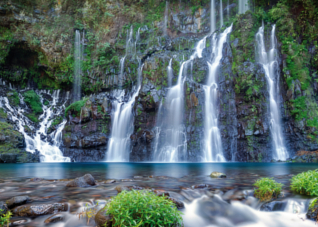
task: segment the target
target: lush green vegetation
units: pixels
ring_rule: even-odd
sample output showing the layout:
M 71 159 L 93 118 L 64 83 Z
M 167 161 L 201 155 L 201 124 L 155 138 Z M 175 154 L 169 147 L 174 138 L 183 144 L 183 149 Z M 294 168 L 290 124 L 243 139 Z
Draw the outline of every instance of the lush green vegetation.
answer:
M 7 114 L 5 113 L 3 108 L 0 108 L 0 118 L 6 119 L 7 118 Z
M 282 188 L 283 185 L 281 183 L 277 183 L 276 181 L 271 178 L 259 178 L 254 184 L 255 188 L 256 186 L 257 188 L 254 193 L 255 197 L 260 199 L 262 201 L 268 201 L 274 198 L 276 198 L 280 195 Z
M 12 215 L 13 214 L 9 211 L 5 214 L 4 214 L 0 215 L 0 221 L 0 225 L 1 227 L 5 227 L 5 226 L 9 227 L 10 223 L 10 219 Z M 0 209 L 0 213 L 1 214 L 1 212 L 2 212 L 4 211 Z
M 41 114 L 43 113 L 42 104 L 40 98 L 33 90 L 29 90 L 29 91 L 23 93 L 24 100 L 26 104 L 28 104 L 32 110 L 34 114 Z
M 25 113 L 25 116 L 29 118 L 32 122 L 37 123 L 39 123 L 38 115 L 37 115 L 34 113 Z
M 318 196 L 318 186 L 317 182 L 318 176 L 318 170 L 311 170 L 313 171 L 309 171 L 301 173 L 293 177 L 291 181 L 291 189 L 296 192 L 302 194 L 314 196 Z
M 157 196 L 152 192 L 143 190 L 141 191 L 123 191 L 113 198 L 111 202 L 107 204 L 105 208 L 108 214 L 112 215 L 112 226 L 146 226 L 144 227 L 153 226 L 182 226 L 182 219 L 180 211 L 178 211 L 174 203 L 163 196 Z
M 89 98 L 83 98 L 82 100 L 75 102 L 68 106 L 65 110 L 65 116 L 67 116 L 69 111 L 70 112 L 72 112 L 70 113 L 77 115 L 75 116 L 80 116 L 80 113 L 81 109 L 86 103 L 88 99 Z
M 9 101 L 11 105 L 16 106 L 18 106 L 20 103 L 20 99 L 18 94 L 15 90 L 14 92 L 10 92 L 7 94 L 8 98 Z

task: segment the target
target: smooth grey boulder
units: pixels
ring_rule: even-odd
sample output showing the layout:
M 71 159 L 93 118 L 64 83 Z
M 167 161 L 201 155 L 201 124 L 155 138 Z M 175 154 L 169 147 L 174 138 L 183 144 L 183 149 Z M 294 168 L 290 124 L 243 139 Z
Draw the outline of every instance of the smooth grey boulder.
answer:
M 84 176 L 77 178 L 69 182 L 66 186 L 69 187 L 86 187 L 95 186 L 96 184 L 95 180 L 91 174 L 85 174 Z
M 15 215 L 13 216 L 28 217 L 37 217 L 37 216 L 53 214 L 57 212 L 67 211 L 68 209 L 68 204 L 66 203 L 55 203 L 53 204 L 35 204 L 25 205 L 19 206 L 13 209 L 12 212 Z
M 19 206 L 27 203 L 30 199 L 28 196 L 18 196 L 14 197 L 6 201 L 6 203 L 8 207 L 9 208 L 11 209 L 17 206 Z

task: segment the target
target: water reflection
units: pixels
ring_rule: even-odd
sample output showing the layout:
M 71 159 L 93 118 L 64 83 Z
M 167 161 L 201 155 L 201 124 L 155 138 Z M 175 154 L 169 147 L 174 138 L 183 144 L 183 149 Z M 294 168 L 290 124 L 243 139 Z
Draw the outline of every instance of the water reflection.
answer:
M 72 178 L 80 176 L 90 172 L 95 178 L 109 179 L 113 178 L 118 179 L 131 178 L 134 176 L 147 176 L 151 175 L 158 176 L 166 176 L 179 178 L 185 176 L 207 177 L 213 171 L 223 172 L 229 176 L 244 177 L 245 174 L 254 174 L 254 176 L 272 176 L 292 174 L 296 174 L 304 171 L 318 169 L 318 164 L 312 163 L 227 163 L 30 163 L 28 164 L 0 164 L 0 178 L 15 177 L 34 177 L 50 179 Z

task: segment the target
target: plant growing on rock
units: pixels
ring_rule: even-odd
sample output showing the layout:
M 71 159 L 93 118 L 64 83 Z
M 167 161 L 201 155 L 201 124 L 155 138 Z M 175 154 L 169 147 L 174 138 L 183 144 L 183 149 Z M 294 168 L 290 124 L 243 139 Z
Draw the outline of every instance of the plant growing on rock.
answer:
M 296 192 L 302 194 L 314 196 L 318 196 L 318 185 L 317 181 L 318 177 L 318 170 L 312 170 L 305 172 L 299 174 L 295 176 L 291 179 L 291 189 Z
M 1 227 L 4 226 L 2 227 L 6 226 L 8 227 L 10 224 L 10 219 L 12 215 L 12 214 L 9 210 L 7 213 L 0 215 L 0 225 Z M 0 209 L 0 213 L 4 211 Z
M 112 199 L 112 201 L 105 206 L 106 211 L 107 214 L 112 216 L 112 226 L 142 226 L 146 227 L 151 226 L 183 226 L 182 222 L 181 212 L 177 210 L 176 205 L 171 201 L 167 199 L 163 196 L 156 196 L 153 192 L 142 190 L 140 191 L 124 191 L 120 193 Z
M 43 112 L 42 105 L 40 99 L 40 98 L 33 90 L 29 90 L 23 94 L 25 103 L 29 105 L 35 114 L 42 114 Z
M 276 198 L 280 195 L 283 184 L 277 182 L 271 178 L 259 178 L 254 184 L 255 188 L 256 186 L 257 188 L 254 192 L 255 197 L 260 199 L 262 201 L 268 201 L 272 199 L 272 198 Z
M 74 112 L 75 112 L 77 116 L 79 116 L 81 109 L 85 104 L 87 102 L 88 98 L 85 98 L 81 100 L 73 103 L 66 108 L 65 111 L 65 115 L 66 117 L 69 111 Z

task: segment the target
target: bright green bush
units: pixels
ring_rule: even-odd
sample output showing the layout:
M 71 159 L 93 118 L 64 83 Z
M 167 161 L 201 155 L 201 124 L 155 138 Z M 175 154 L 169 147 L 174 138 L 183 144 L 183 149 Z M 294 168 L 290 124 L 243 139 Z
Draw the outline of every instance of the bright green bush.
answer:
M 10 223 L 10 219 L 12 215 L 12 213 L 10 211 L 5 214 L 1 214 L 2 211 L 4 211 L 0 209 L 0 226 L 2 227 L 6 226 L 8 227 Z
M 141 226 L 145 227 L 156 226 L 183 226 L 182 222 L 181 212 L 177 210 L 176 205 L 171 201 L 167 199 L 163 196 L 156 196 L 153 192 L 147 191 L 141 190 L 143 191 L 124 191 L 122 192 L 112 199 L 112 201 L 106 205 L 107 214 L 109 214 L 113 217 L 112 222 L 112 226 L 116 227 L 123 226 Z
M 271 178 L 259 178 L 254 184 L 255 188 L 256 186 L 257 188 L 254 193 L 255 197 L 260 199 L 262 201 L 268 201 L 272 199 L 273 198 L 277 198 L 281 192 L 281 191 L 283 184 L 277 182 Z
M 302 194 L 314 196 L 318 196 L 318 170 L 312 170 L 305 172 L 299 174 L 295 176 L 291 179 L 291 189 L 296 192 Z
M 40 123 L 39 122 L 38 116 L 37 116 L 33 113 L 28 113 L 30 114 L 25 114 L 25 116 L 29 118 L 32 122 L 36 123 Z
M 23 93 L 25 103 L 29 105 L 35 114 L 41 114 L 43 113 L 42 104 L 40 100 L 40 97 L 32 90 L 26 91 L 28 92 Z
M 65 116 L 67 116 L 69 111 L 74 112 L 75 112 L 77 117 L 78 115 L 79 117 L 81 109 L 85 104 L 87 102 L 88 98 L 84 98 L 84 99 L 73 103 L 66 108 L 65 111 Z

